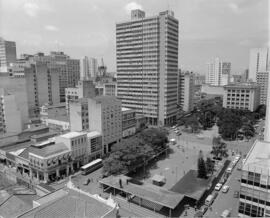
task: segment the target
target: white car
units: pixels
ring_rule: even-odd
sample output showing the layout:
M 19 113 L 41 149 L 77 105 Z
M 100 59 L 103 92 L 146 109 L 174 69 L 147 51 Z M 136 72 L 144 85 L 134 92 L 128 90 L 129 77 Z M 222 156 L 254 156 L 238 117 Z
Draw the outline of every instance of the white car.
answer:
M 222 192 L 225 193 L 227 193 L 229 189 L 229 186 L 228 185 L 224 185 L 222 188 Z
M 216 184 L 215 189 L 217 191 L 219 191 L 221 189 L 222 185 L 223 184 L 220 183 Z
M 226 169 L 227 174 L 228 173 L 231 173 L 232 172 L 232 168 L 230 167 Z

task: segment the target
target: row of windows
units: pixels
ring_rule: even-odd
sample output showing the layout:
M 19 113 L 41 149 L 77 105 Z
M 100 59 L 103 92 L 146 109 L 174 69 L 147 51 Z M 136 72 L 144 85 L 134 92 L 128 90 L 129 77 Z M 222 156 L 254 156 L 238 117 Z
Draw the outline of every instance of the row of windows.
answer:
M 253 217 L 263 217 L 264 215 L 264 208 L 263 208 L 253 205 L 246 203 L 240 202 L 239 209 L 239 213 L 245 214 L 245 215 Z

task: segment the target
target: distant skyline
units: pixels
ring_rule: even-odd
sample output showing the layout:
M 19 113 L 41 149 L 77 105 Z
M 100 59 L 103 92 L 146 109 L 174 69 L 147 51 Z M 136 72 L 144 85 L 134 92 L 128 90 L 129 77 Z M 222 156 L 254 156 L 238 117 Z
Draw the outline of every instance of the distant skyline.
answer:
M 58 50 L 63 51 L 73 58 L 80 58 L 84 56 L 96 57 L 100 65 L 102 56 L 109 71 L 116 71 L 115 50 L 115 23 L 130 19 L 130 10 L 139 8 L 145 11 L 147 16 L 155 15 L 162 11 L 169 9 L 173 10 L 179 22 L 179 67 L 203 74 L 206 73 L 206 63 L 216 56 L 232 63 L 232 73 L 241 73 L 249 66 L 249 49 L 256 47 L 269 47 L 269 9 L 268 0 L 140 0 L 134 1 L 118 0 L 14 0 L 0 0 L 0 35 L 7 40 L 16 41 L 17 47 L 17 54 L 43 52 L 47 53 Z

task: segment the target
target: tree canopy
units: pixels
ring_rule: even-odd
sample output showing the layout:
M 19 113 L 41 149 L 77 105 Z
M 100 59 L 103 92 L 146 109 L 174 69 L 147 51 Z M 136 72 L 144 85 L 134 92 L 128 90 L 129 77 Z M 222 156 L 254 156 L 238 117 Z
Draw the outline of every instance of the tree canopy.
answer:
M 109 174 L 121 174 L 129 172 L 135 169 L 139 166 L 145 161 L 165 148 L 168 141 L 167 137 L 168 133 L 165 129 L 157 128 L 149 128 L 151 129 L 146 129 L 136 135 L 126 139 L 122 139 L 122 141 L 112 146 L 112 150 L 108 157 L 103 161 L 103 169 L 104 173 Z

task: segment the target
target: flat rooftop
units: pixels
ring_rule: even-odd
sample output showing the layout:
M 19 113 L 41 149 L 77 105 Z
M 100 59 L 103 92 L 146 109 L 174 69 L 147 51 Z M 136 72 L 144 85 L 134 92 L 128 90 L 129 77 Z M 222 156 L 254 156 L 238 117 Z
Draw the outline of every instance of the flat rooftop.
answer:
M 248 154 L 247 155 L 245 162 L 243 166 L 243 170 L 247 170 L 248 172 L 252 167 L 252 171 L 256 171 L 256 167 L 259 173 L 261 173 L 261 170 L 265 169 L 267 172 L 270 167 L 270 142 L 256 140 L 253 145 Z
M 101 133 L 97 131 L 92 131 L 87 133 L 87 137 L 89 137 L 89 138 L 101 136 Z
M 255 89 L 260 88 L 258 87 L 260 86 L 255 83 L 232 83 L 234 84 L 229 84 L 224 86 L 224 88 L 242 88 L 247 89 L 245 88 L 251 89 Z
M 29 211 L 18 216 L 20 218 L 34 218 L 61 217 L 66 218 L 81 217 L 103 217 L 104 215 L 112 210 L 112 208 L 88 196 L 69 189 L 65 189 L 66 194 L 62 192 L 58 194 L 53 193 L 46 196 L 46 199 L 40 199 L 36 201 L 42 204 L 41 205 Z
M 65 151 L 69 151 L 69 148 L 63 143 L 57 143 L 55 144 L 49 145 L 41 148 L 35 147 L 31 147 L 29 151 L 29 153 L 43 157 L 48 157 L 56 154 L 61 153 Z
M 77 132 L 73 131 L 75 132 L 70 132 L 63 135 L 60 135 L 60 137 L 67 138 L 69 139 L 72 138 L 84 135 L 87 133 L 83 132 Z
M 130 182 L 126 183 L 126 180 L 128 180 L 132 178 L 122 175 L 119 176 L 111 176 L 103 179 L 99 181 L 100 183 L 117 189 L 132 194 L 136 196 L 150 201 L 169 208 L 174 209 L 180 202 L 183 199 L 184 195 L 170 191 L 161 187 L 156 186 L 149 183 L 145 183 L 142 185 L 137 185 L 133 183 Z M 119 188 L 119 179 L 123 180 L 122 181 L 123 188 Z
M 197 178 L 197 171 L 195 170 L 191 170 L 187 173 L 186 173 L 184 177 L 179 181 L 170 189 L 171 191 L 179 193 L 191 198 L 198 200 L 200 199 L 210 184 L 211 183 L 211 179 L 203 179 Z

